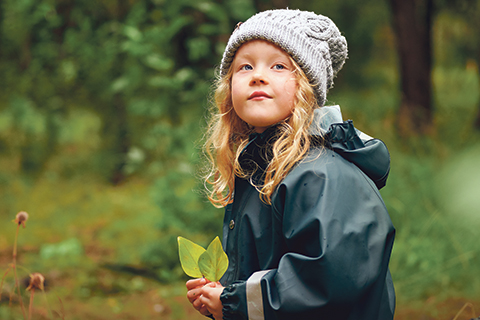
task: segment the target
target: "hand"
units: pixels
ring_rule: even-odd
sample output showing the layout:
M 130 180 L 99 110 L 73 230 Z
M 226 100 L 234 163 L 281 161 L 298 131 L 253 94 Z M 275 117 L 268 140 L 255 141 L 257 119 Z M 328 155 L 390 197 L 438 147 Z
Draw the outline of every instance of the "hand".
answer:
M 204 278 L 197 278 L 199 279 L 194 279 L 187 281 L 186 286 L 188 291 L 187 294 L 187 298 L 194 308 L 202 315 L 206 316 L 212 314 L 208 310 L 206 306 L 201 302 L 200 298 L 202 294 L 202 290 L 203 286 L 210 282 Z
M 202 288 L 202 293 L 200 299 L 201 303 L 205 306 L 210 314 L 217 320 L 223 320 L 223 306 L 220 299 L 220 295 L 222 294 L 224 287 L 218 282 L 215 283 L 211 282 L 207 284 Z

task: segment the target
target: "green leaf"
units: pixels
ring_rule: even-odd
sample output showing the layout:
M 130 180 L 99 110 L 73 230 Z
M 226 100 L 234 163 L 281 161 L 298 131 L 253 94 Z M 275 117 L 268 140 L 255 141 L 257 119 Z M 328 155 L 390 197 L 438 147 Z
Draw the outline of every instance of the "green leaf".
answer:
M 198 263 L 200 270 L 204 277 L 213 282 L 219 281 L 228 268 L 228 258 L 222 247 L 221 242 L 217 236 L 210 244 L 205 252 L 201 254 Z
M 152 53 L 146 56 L 144 61 L 146 65 L 150 67 L 159 71 L 164 71 L 169 70 L 174 67 L 174 61 L 171 59 L 165 56 L 161 55 L 157 53 Z
M 198 263 L 200 256 L 205 252 L 204 248 L 185 238 L 179 236 L 177 239 L 178 243 L 179 251 L 179 256 L 182 268 L 187 275 L 195 278 L 199 278 L 203 276 L 199 268 Z
M 187 275 L 198 278 L 202 276 L 211 281 L 214 282 L 218 281 L 226 271 L 228 266 L 228 258 L 223 250 L 221 242 L 218 236 L 208 245 L 207 250 L 191 241 L 182 237 L 177 238 L 179 249 L 180 263 L 181 261 L 182 268 Z
M 137 42 L 141 40 L 143 35 L 142 32 L 133 26 L 128 26 L 128 25 L 124 27 L 124 31 L 123 29 L 125 35 L 132 40 Z

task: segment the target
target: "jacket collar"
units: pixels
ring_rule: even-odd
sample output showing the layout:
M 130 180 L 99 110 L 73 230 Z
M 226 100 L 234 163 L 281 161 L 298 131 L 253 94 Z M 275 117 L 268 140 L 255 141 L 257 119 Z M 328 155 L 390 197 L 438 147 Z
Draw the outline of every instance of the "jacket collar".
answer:
M 314 140 L 319 141 L 326 147 L 333 150 L 347 160 L 353 163 L 358 167 L 368 176 L 373 180 L 379 189 L 385 185 L 390 169 L 390 157 L 387 149 L 384 143 L 379 140 L 368 136 L 355 128 L 352 121 L 343 121 L 339 105 L 333 106 L 325 106 L 314 111 L 314 118 L 310 127 L 309 131 Z M 248 143 L 243 150 L 240 156 L 239 161 L 243 169 L 250 173 L 254 182 L 257 183 L 261 180 L 271 158 L 271 147 L 277 136 L 276 134 L 278 125 L 273 125 L 261 133 L 254 133 L 250 134 Z

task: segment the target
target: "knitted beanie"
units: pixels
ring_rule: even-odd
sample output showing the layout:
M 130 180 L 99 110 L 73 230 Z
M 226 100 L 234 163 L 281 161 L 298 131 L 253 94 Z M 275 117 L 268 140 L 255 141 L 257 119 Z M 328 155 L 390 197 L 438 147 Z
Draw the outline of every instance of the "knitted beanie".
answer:
M 310 12 L 286 9 L 266 11 L 256 14 L 243 23 L 238 25 L 236 29 L 231 35 L 222 58 L 220 69 L 221 76 L 226 76 L 236 53 L 241 45 L 251 40 L 259 39 L 268 41 L 278 46 L 289 54 L 303 70 L 314 88 L 319 106 L 323 106 L 326 100 L 326 95 L 329 89 L 333 87 L 333 79 L 344 64 L 347 54 L 347 42 L 331 19 L 327 17 Z

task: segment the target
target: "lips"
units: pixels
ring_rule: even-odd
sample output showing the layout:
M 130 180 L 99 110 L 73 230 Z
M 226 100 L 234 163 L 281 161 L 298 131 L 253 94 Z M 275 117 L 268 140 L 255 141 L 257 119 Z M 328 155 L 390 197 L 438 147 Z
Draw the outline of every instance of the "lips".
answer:
M 271 99 L 272 97 L 266 93 L 262 91 L 255 91 L 249 96 L 248 100 L 256 100 Z

